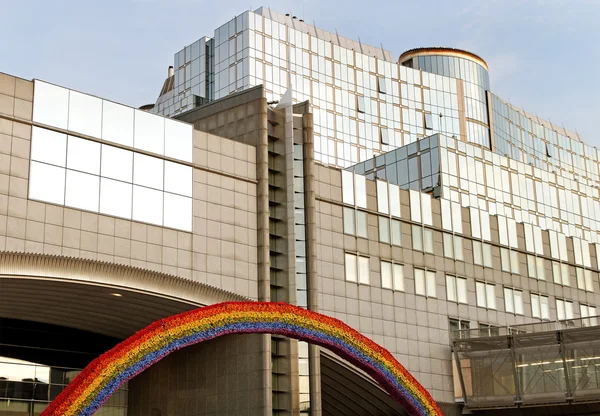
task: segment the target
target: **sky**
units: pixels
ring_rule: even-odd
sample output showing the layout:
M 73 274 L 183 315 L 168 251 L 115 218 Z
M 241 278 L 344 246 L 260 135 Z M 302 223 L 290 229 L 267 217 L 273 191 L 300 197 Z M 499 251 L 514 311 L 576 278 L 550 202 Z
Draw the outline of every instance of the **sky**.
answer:
M 175 52 L 203 36 L 214 36 L 214 29 L 247 10 L 267 6 L 282 13 L 291 13 L 319 27 L 368 44 L 383 47 L 398 56 L 407 49 L 428 46 L 442 46 L 466 49 L 483 57 L 489 65 L 492 92 L 533 114 L 579 133 L 585 142 L 600 147 L 600 132 L 595 128 L 600 116 L 600 0 L 425 0 L 415 1 L 301 0 L 256 4 L 234 0 L 220 2 L 200 0 L 32 0 L 26 1 L 0 0 L 0 13 L 3 22 L 0 28 L 0 71 L 27 79 L 41 79 L 136 107 L 155 102 Z

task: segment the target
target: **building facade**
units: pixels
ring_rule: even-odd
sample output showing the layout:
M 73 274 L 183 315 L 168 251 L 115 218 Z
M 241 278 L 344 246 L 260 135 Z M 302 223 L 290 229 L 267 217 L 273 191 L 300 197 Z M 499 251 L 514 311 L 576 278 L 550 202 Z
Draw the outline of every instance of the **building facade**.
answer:
M 0 75 L 0 257 L 0 391 L 0 415 L 38 414 L 77 372 L 98 354 L 159 317 L 226 300 L 285 301 L 338 318 L 388 349 L 434 397 L 448 415 L 465 413 L 506 414 L 518 407 L 525 415 L 557 408 L 569 414 L 593 414 L 600 399 L 596 306 L 600 305 L 599 172 L 597 148 L 585 145 L 577 134 L 518 109 L 492 93 L 487 63 L 474 53 L 448 48 L 423 48 L 406 51 L 397 61 L 391 53 L 314 27 L 294 17 L 263 8 L 245 12 L 179 52 L 153 108 L 136 109 L 41 81 Z M 309 344 L 269 335 L 237 335 L 178 352 L 129 382 L 100 412 L 105 414 L 155 415 L 296 414 L 331 415 L 402 414 L 401 410 L 363 373 L 337 357 Z

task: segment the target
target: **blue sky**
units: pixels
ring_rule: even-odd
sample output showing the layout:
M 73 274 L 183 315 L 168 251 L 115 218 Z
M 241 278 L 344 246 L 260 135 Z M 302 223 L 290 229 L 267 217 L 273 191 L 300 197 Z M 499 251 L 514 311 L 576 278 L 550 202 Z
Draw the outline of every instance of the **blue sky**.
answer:
M 406 49 L 424 46 L 447 46 L 467 49 L 482 56 L 490 65 L 491 90 L 510 102 L 554 123 L 579 132 L 586 142 L 600 147 L 600 134 L 596 127 L 600 113 L 600 0 L 438 0 L 370 2 L 353 0 L 337 1 L 297 0 L 258 4 L 231 0 L 221 2 L 197 0 L 50 0 L 13 1 L 3 0 L 0 7 L 3 23 L 0 27 L 0 71 L 29 79 L 35 77 L 134 106 L 154 102 L 176 51 L 203 36 L 212 36 L 214 29 L 244 11 L 265 5 L 283 13 L 289 12 L 330 31 L 337 29 L 341 35 L 374 45 L 381 45 L 398 56 Z

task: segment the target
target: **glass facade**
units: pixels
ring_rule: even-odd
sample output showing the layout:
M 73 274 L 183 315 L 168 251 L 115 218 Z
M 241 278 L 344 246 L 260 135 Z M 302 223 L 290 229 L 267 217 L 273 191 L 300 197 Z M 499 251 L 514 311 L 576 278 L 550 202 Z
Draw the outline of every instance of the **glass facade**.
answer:
M 192 155 L 192 126 L 42 82 L 35 81 L 34 121 L 45 124 L 47 128 L 33 127 L 32 133 L 29 198 L 42 201 L 188 231 L 192 229 L 192 168 L 190 164 Z M 164 158 L 166 157 L 188 163 L 178 163 Z

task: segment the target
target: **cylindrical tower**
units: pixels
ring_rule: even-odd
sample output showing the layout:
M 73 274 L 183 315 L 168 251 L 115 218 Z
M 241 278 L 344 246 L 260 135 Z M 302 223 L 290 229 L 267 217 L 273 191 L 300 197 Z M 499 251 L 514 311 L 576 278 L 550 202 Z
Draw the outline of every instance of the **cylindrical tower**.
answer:
M 461 129 L 461 136 L 469 142 L 476 143 L 489 148 L 493 148 L 493 140 L 490 133 L 488 99 L 489 83 L 489 76 L 487 63 L 480 57 L 473 53 L 459 49 L 440 47 L 428 47 L 408 50 L 400 56 L 399 61 L 401 65 L 439 75 L 457 79 L 457 90 L 459 97 L 459 106 Z
M 441 75 L 460 79 L 477 85 L 489 91 L 489 70 L 487 64 L 482 58 L 475 54 L 470 52 L 458 49 L 442 47 L 426 47 L 412 49 L 405 52 L 400 56 L 399 61 L 401 65 Z

